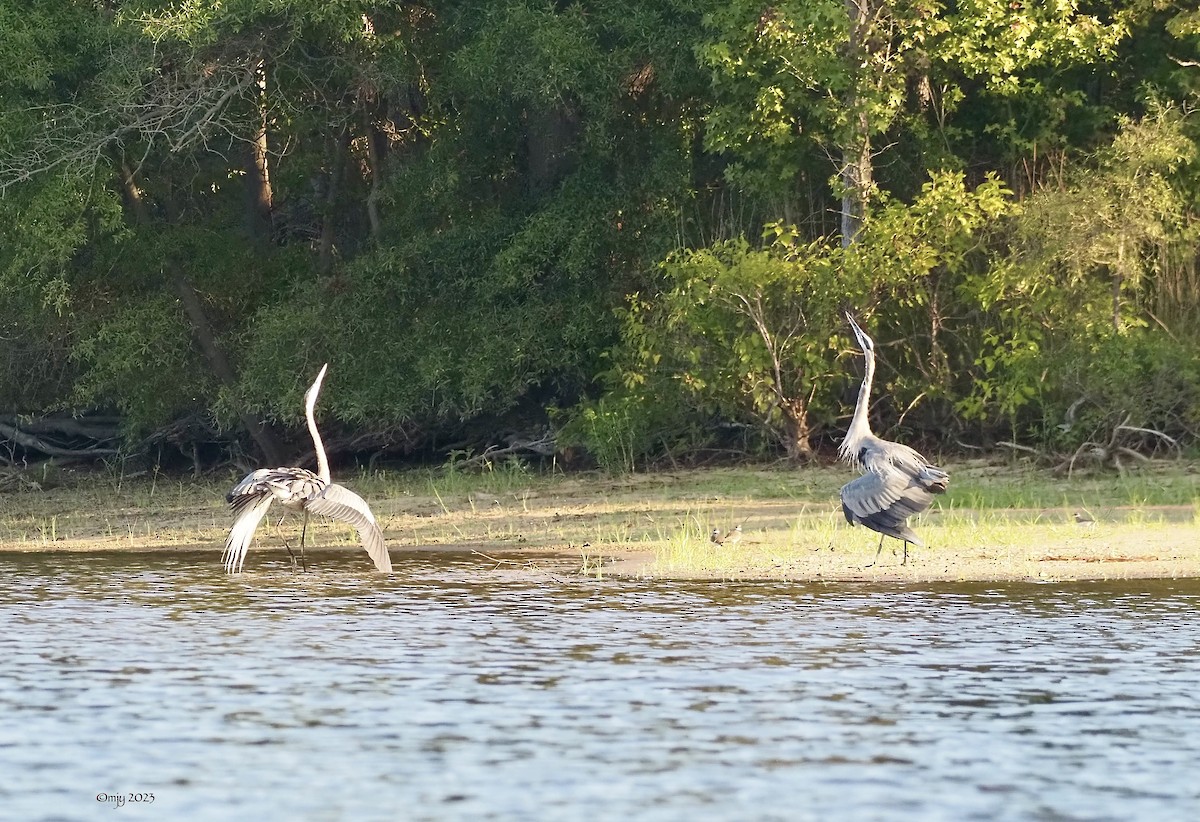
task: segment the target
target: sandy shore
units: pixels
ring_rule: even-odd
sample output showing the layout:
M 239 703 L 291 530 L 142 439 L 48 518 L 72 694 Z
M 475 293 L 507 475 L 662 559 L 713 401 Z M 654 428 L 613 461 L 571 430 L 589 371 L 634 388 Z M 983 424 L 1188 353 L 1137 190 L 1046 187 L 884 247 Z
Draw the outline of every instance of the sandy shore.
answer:
M 874 566 L 878 537 L 863 528 L 850 528 L 841 517 L 835 490 L 846 474 L 836 469 L 816 469 L 808 473 L 731 469 L 727 471 L 687 472 L 616 479 L 593 476 L 537 480 L 488 491 L 438 482 L 344 480 L 370 501 L 398 565 L 409 550 L 478 550 L 483 568 L 491 557 L 518 563 L 553 557 L 555 569 L 573 568 L 579 573 L 661 578 L 908 581 L 1049 580 L 1200 577 L 1200 529 L 1195 520 L 1195 504 L 1113 505 L 1089 509 L 1098 522 L 1087 528 L 1073 522 L 1071 505 L 1051 508 L 946 509 L 928 514 L 913 524 L 929 545 L 910 548 L 908 564 L 901 565 L 900 544 L 889 539 Z M 216 564 L 231 520 L 222 498 L 233 477 L 199 481 L 155 477 L 119 478 L 104 475 L 74 477 L 54 488 L 6 494 L 0 523 L 0 551 L 146 551 L 211 550 Z M 342 525 L 324 522 L 309 526 L 310 546 L 359 551 L 354 533 Z M 265 524 L 258 536 L 265 546 L 281 537 L 298 538 L 298 516 Z M 738 545 L 714 545 L 707 538 L 712 528 L 722 530 L 742 522 L 744 535 Z M 1170 475 L 1185 484 L 1184 499 L 1198 486 L 1190 469 Z

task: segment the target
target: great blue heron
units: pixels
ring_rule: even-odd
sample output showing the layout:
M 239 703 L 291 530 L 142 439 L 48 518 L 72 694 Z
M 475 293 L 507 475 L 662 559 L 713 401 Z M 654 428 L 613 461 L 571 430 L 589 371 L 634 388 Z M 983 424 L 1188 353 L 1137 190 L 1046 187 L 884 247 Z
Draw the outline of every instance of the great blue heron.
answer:
M 240 572 L 255 530 L 273 502 L 277 500 L 288 508 L 303 510 L 305 516 L 301 544 L 302 551 L 309 512 L 349 524 L 355 528 L 364 547 L 380 572 L 392 572 L 392 565 L 382 534 L 368 505 L 359 495 L 341 485 L 331 482 L 327 457 L 314 417 L 315 404 L 327 367 L 326 363 L 305 395 L 305 410 L 308 427 L 313 440 L 318 468 L 317 473 L 298 467 L 258 469 L 246 476 L 227 494 L 227 500 L 237 516 L 229 534 L 223 556 L 225 570 L 229 573 Z
M 929 508 L 935 494 L 945 493 L 950 478 L 947 472 L 931 464 L 913 448 L 879 438 L 871 432 L 868 418 L 869 400 L 875 368 L 874 343 L 847 312 L 847 318 L 865 356 L 865 372 L 854 413 L 845 438 L 839 449 L 841 459 L 861 471 L 863 475 L 843 486 L 840 494 L 844 516 L 852 525 L 860 523 L 881 534 L 880 543 L 871 566 L 878 560 L 885 536 L 904 541 L 904 557 L 901 564 L 907 564 L 907 544 L 924 545 L 907 524 L 908 518 Z

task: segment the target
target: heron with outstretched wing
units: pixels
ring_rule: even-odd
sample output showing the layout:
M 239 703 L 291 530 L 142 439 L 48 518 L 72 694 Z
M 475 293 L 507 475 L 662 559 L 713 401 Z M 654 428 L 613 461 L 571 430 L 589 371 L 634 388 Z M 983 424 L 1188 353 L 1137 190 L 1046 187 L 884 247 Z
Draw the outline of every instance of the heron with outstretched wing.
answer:
M 305 410 L 308 427 L 313 440 L 318 467 L 316 472 L 296 467 L 257 469 L 244 478 L 227 494 L 227 499 L 236 516 L 227 540 L 223 558 L 225 570 L 229 573 L 240 572 L 256 529 L 272 504 L 277 501 L 290 509 L 303 511 L 305 516 L 301 542 L 302 551 L 309 512 L 348 524 L 355 528 L 362 543 L 378 571 L 391 573 L 391 560 L 381 532 L 367 503 L 357 494 L 344 486 L 332 482 L 326 453 L 314 419 L 315 405 L 327 367 L 326 363 L 305 395 Z
M 901 565 L 907 564 L 908 544 L 924 545 L 908 525 L 908 518 L 929 509 L 935 495 L 947 491 L 949 476 L 947 472 L 932 464 L 913 448 L 877 437 L 872 433 L 868 419 L 869 401 L 875 369 L 874 343 L 847 312 L 847 318 L 865 358 L 865 372 L 854 413 L 845 438 L 839 448 L 841 459 L 861 471 L 862 476 L 844 485 L 840 494 L 844 516 L 852 525 L 861 524 L 882 535 L 873 565 L 877 562 L 885 537 L 889 536 L 904 542 L 904 555 Z

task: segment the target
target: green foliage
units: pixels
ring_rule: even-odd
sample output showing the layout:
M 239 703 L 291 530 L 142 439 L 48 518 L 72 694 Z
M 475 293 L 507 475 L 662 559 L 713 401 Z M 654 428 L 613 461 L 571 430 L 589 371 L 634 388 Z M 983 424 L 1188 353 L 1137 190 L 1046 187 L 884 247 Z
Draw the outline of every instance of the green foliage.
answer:
M 476 416 L 504 414 L 537 390 L 570 393 L 589 377 L 582 365 L 598 355 L 597 342 L 613 338 L 616 326 L 611 314 L 597 312 L 596 306 L 612 298 L 596 264 L 610 238 L 600 231 L 584 229 L 610 218 L 602 202 L 590 202 L 567 186 L 560 207 L 547 206 L 522 224 L 498 214 L 436 234 L 419 235 L 404 246 L 364 255 L 331 280 L 311 280 L 256 316 L 243 341 L 244 396 L 236 398 L 269 415 L 288 418 L 295 414 L 293 374 L 330 359 L 340 387 L 324 407 L 346 422 L 454 427 Z
M 883 383 L 899 414 L 922 402 L 939 401 L 943 409 L 970 389 L 957 366 L 966 344 L 974 337 L 970 328 L 959 328 L 954 320 L 965 297 L 968 307 L 981 297 L 973 291 L 986 281 L 993 266 L 990 241 L 996 224 L 1016 207 L 1005 184 L 990 175 L 972 191 L 960 173 L 933 173 L 912 203 L 891 200 L 867 216 L 862 232 L 846 254 L 846 275 L 853 277 L 862 293 L 872 295 L 859 304 L 863 310 L 874 304 L 889 317 L 880 345 L 887 353 Z M 891 347 L 887 336 L 894 336 L 905 344 Z
M 657 438 L 649 434 L 649 417 L 643 404 L 631 395 L 615 395 L 582 404 L 558 433 L 559 447 L 582 446 L 593 457 L 600 468 L 611 475 L 633 474 L 639 461 L 661 446 L 663 432 L 659 430 Z
M 1170 177 L 1194 157 L 1195 145 L 1183 136 L 1181 119 L 1171 109 L 1155 109 L 1142 121 L 1124 121 L 1112 145 L 1095 154 L 1090 163 L 1069 169 L 1058 187 L 1046 188 L 1027 200 L 1010 225 L 1014 254 L 964 283 L 963 296 L 987 313 L 978 349 L 975 388 L 958 406 L 964 416 L 980 418 L 993 414 L 1051 443 L 1058 437 L 1049 422 L 1077 399 L 1085 398 L 1103 419 L 1117 414 L 1113 402 L 1135 417 L 1154 420 L 1176 434 L 1188 429 L 1189 403 L 1186 389 L 1160 387 L 1161 377 L 1146 363 L 1147 352 L 1156 351 L 1168 362 L 1189 346 L 1176 338 L 1162 337 L 1150 327 L 1151 316 L 1141 308 L 1150 295 L 1147 284 L 1156 272 L 1160 287 L 1172 275 L 1159 264 L 1170 257 L 1170 248 L 1191 236 L 1182 230 L 1184 207 Z M 1194 369 L 1176 369 L 1185 384 Z
M 621 391 L 637 397 L 648 410 L 675 403 L 699 416 L 714 415 L 753 423 L 771 438 L 784 442 L 797 457 L 810 452 L 808 408 L 817 396 L 819 407 L 833 389 L 829 355 L 838 321 L 838 309 L 847 296 L 846 283 L 838 278 L 837 251 L 820 242 L 802 246 L 781 244 L 766 250 L 754 250 L 744 241 L 738 240 L 672 256 L 664 264 L 665 289 L 655 302 L 634 298 L 625 313 L 622 344 L 617 358 Z
M 1101 329 L 1092 337 L 1072 339 L 1055 356 L 1056 363 L 1044 411 L 1047 421 L 1055 424 L 1044 432 L 1048 442 L 1071 450 L 1085 440 L 1107 441 L 1114 426 L 1126 423 L 1175 435 L 1200 430 L 1200 362 L 1192 345 L 1141 329 L 1118 335 Z
M 76 400 L 87 406 L 105 407 L 112 404 L 123 414 L 123 426 L 131 433 L 140 432 L 178 416 L 183 412 L 203 408 L 203 400 L 212 390 L 212 382 L 193 350 L 189 331 L 174 300 L 164 296 L 153 300 L 144 300 L 116 312 L 76 344 L 72 354 L 85 368 L 76 388 Z M 179 377 L 185 374 L 192 375 L 186 382 Z
M 562 440 L 582 442 L 609 471 L 625 471 L 661 453 L 718 444 L 748 450 L 786 447 L 795 457 L 835 435 L 856 373 L 840 311 L 852 307 L 880 342 L 878 422 L 949 435 L 968 420 L 985 438 L 1012 430 L 1048 438 L 1074 399 L 1114 392 L 1146 398 L 1140 416 L 1178 431 L 1193 425 L 1186 353 L 1198 326 L 1196 125 L 1186 104 L 1196 88 L 1196 13 L 1182 5 L 972 2 L 871 4 L 867 18 L 852 21 L 842 0 L 779 3 L 600 0 L 573 3 L 262 0 L 98 3 L 0 0 L 0 47 L 10 68 L 0 80 L 0 332 L 9 342 L 0 361 L 4 412 L 103 406 L 121 410 L 130 432 L 213 411 L 232 430 L 246 410 L 286 425 L 299 420 L 299 397 L 322 361 L 332 364 L 323 417 L 384 437 L 402 432 L 413 450 L 493 436 L 499 428 L 544 426 L 546 408 L 570 408 Z M 861 164 L 865 218 L 850 248 L 831 242 L 846 170 Z M 227 385 L 196 340 L 209 331 L 236 371 Z M 1119 357 L 1122 369 L 1088 376 L 1072 369 L 1090 356 Z M 178 301 L 181 277 L 195 289 L 205 316 L 200 324 Z M 1150 366 L 1155 357 L 1177 364 L 1174 383 Z M 1090 404 L 1099 421 L 1119 410 Z
M 1073 283 L 1098 275 L 1114 279 L 1116 288 L 1136 293 L 1165 247 L 1183 224 L 1183 204 L 1168 176 L 1195 157 L 1196 145 L 1182 133 L 1180 116 L 1174 110 L 1154 107 L 1149 115 L 1137 122 L 1124 117 L 1118 123 L 1120 129 L 1113 143 L 1097 153 L 1092 163 L 1080 168 L 1059 187 L 1043 189 L 1027 203 L 1019 227 L 1024 254 L 1035 266 L 1061 269 Z M 1108 317 L 1116 327 L 1122 323 L 1120 304 L 1111 305 Z M 1084 323 L 1097 322 L 1089 317 Z
M 773 190 L 792 185 L 797 175 L 824 167 L 829 177 L 828 155 L 844 163 L 841 153 L 901 125 L 922 132 L 933 127 L 945 139 L 956 126 L 952 118 L 971 90 L 1005 98 L 1047 94 L 1038 72 L 1110 60 L 1127 29 L 1124 19 L 1108 22 L 1080 12 L 1077 0 L 1048 4 L 979 0 L 946 6 L 936 3 L 865 3 L 865 18 L 855 22 L 843 0 L 794 0 L 768 6 L 743 0 L 716 8 L 704 18 L 709 37 L 699 48 L 700 59 L 712 70 L 715 103 L 707 119 L 707 145 L 733 155 L 732 173 L 748 185 Z

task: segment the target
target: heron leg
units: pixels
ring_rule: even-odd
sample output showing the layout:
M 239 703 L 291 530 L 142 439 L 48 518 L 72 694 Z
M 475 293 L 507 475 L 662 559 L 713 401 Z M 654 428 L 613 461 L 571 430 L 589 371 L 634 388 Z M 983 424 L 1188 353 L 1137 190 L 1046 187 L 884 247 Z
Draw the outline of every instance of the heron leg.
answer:
M 903 558 L 901 564 L 902 566 L 906 565 L 908 556 L 907 547 L 909 543 L 905 539 L 903 549 Z
M 879 546 L 876 553 L 875 557 L 871 563 L 864 567 L 873 567 L 877 563 L 879 556 L 881 552 L 884 539 L 884 535 L 881 535 Z
M 288 542 L 286 539 L 282 539 L 283 543 L 291 559 L 294 574 L 297 569 L 297 559 Z
M 302 528 L 301 549 L 301 560 L 304 572 L 307 572 L 307 567 L 304 552 L 308 514 L 307 510 L 305 508 Z

